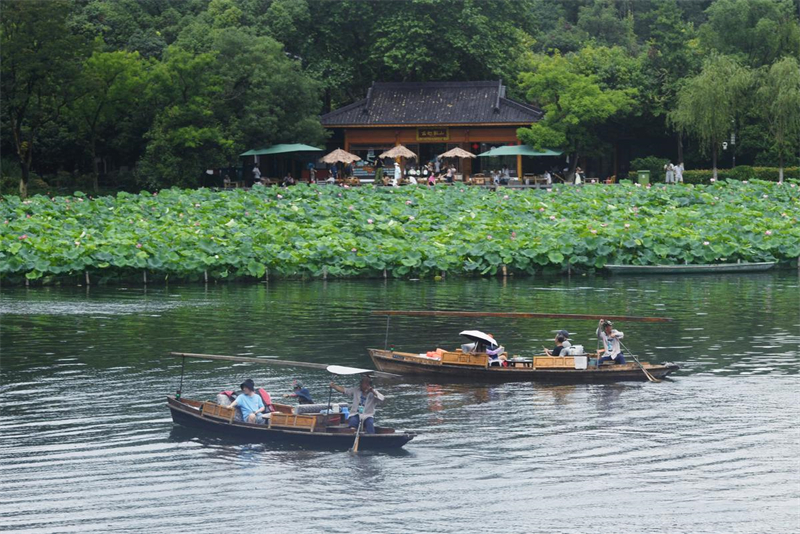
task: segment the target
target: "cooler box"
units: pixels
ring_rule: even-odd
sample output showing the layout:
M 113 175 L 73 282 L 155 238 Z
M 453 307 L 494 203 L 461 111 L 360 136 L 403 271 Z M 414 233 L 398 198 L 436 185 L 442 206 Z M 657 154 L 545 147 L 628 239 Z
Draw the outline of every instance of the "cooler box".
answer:
M 588 361 L 588 356 L 574 356 L 574 368 L 578 370 L 582 370 L 587 369 Z

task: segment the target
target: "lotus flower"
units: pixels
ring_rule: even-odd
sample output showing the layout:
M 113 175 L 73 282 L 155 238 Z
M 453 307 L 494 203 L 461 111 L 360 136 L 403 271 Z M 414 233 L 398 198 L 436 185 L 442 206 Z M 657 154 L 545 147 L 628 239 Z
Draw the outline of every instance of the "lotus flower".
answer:
M 625 223 L 624 226 L 626 228 L 630 228 L 630 224 L 629 223 Z
M 487 240 L 492 240 L 492 235 L 488 235 L 486 236 Z
M 593 229 L 592 229 L 589 231 L 593 234 L 597 234 L 597 230 Z
M 705 246 L 709 246 L 710 244 L 710 242 L 708 241 L 704 241 L 703 244 Z
M 351 249 L 351 252 L 355 253 L 356 251 L 357 253 L 357 249 L 355 247 Z
M 767 230 L 766 232 L 765 230 L 765 235 L 770 236 L 772 235 L 772 231 L 771 230 Z
M 141 243 L 137 243 L 136 246 L 136 248 L 140 249 L 141 247 L 142 249 L 142 245 Z
M 374 220 L 373 222 L 373 219 L 370 218 L 367 220 L 368 224 L 373 224 Z

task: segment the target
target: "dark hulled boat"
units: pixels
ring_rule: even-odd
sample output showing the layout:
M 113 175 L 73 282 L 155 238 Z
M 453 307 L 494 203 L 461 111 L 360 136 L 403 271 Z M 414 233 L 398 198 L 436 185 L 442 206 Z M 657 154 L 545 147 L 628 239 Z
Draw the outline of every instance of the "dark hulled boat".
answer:
M 320 414 L 296 414 L 290 406 L 274 404 L 278 411 L 273 413 L 269 424 L 253 424 L 234 421 L 234 410 L 214 403 L 167 396 L 167 401 L 174 423 L 186 427 L 216 433 L 260 443 L 282 443 L 309 449 L 348 450 L 354 445 L 354 430 L 342 425 L 341 414 L 324 415 Z M 361 434 L 359 450 L 376 450 L 399 449 L 414 438 L 417 434 L 406 432 L 398 432 L 391 428 L 376 427 L 376 434 Z

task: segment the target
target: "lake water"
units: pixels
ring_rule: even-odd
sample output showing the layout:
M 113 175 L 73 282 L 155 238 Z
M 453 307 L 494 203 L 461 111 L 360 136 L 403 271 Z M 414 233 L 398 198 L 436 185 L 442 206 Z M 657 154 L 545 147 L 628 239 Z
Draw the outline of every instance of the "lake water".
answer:
M 2 289 L 0 305 L 0 530 L 20 532 L 82 532 L 214 533 L 223 532 L 558 532 L 603 533 L 638 532 L 784 533 L 800 531 L 800 387 L 800 285 L 796 271 L 753 275 L 493 280 L 277 282 L 255 285 Z M 366 347 L 385 345 L 386 319 L 369 315 L 371 309 L 438 309 L 670 316 L 676 320 L 669 324 L 620 323 L 627 346 L 644 360 L 678 362 L 683 370 L 662 383 L 550 386 L 527 383 L 488 385 L 401 382 L 382 385 L 387 401 L 377 415 L 380 424 L 417 431 L 421 435 L 397 453 L 318 452 L 240 443 L 173 427 L 164 397 L 177 389 L 181 365 L 168 351 L 262 356 L 370 367 Z M 562 327 L 574 332 L 574 342 L 595 349 L 594 323 L 498 319 L 394 318 L 387 341 L 398 349 L 414 351 L 457 346 L 461 328 L 479 328 L 492 333 L 513 353 L 532 356 Z M 293 379 L 300 379 L 325 403 L 329 376 L 320 371 L 189 360 L 184 387 L 185 397 L 206 399 L 251 377 L 275 396 L 289 391 Z

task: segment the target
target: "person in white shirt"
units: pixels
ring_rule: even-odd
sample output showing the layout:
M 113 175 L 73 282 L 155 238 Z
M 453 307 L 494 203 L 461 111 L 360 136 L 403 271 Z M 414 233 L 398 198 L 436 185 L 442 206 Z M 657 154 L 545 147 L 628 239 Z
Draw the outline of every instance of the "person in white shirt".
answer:
M 598 368 L 606 361 L 612 361 L 617 364 L 625 364 L 626 362 L 621 350 L 620 341 L 618 341 L 624 337 L 623 333 L 613 328 L 613 322 L 601 319 L 598 326 L 596 333 L 602 344 L 600 351 L 604 355 L 598 359 Z
M 552 177 L 549 171 L 545 171 L 544 176 L 545 181 L 547 185 L 551 185 L 552 183 Z
M 252 171 L 254 182 L 259 183 L 261 182 L 261 172 L 258 166 L 259 165 L 255 165 Z
M 394 187 L 399 187 L 400 182 L 402 174 L 402 171 L 400 166 L 398 162 L 394 162 L 394 175 L 392 183 L 393 188 Z
M 674 167 L 674 179 L 676 183 L 683 183 L 683 177 L 684 165 L 685 164 L 681 163 Z
M 675 182 L 675 167 L 670 161 L 664 168 L 666 172 L 665 182 L 669 184 Z

